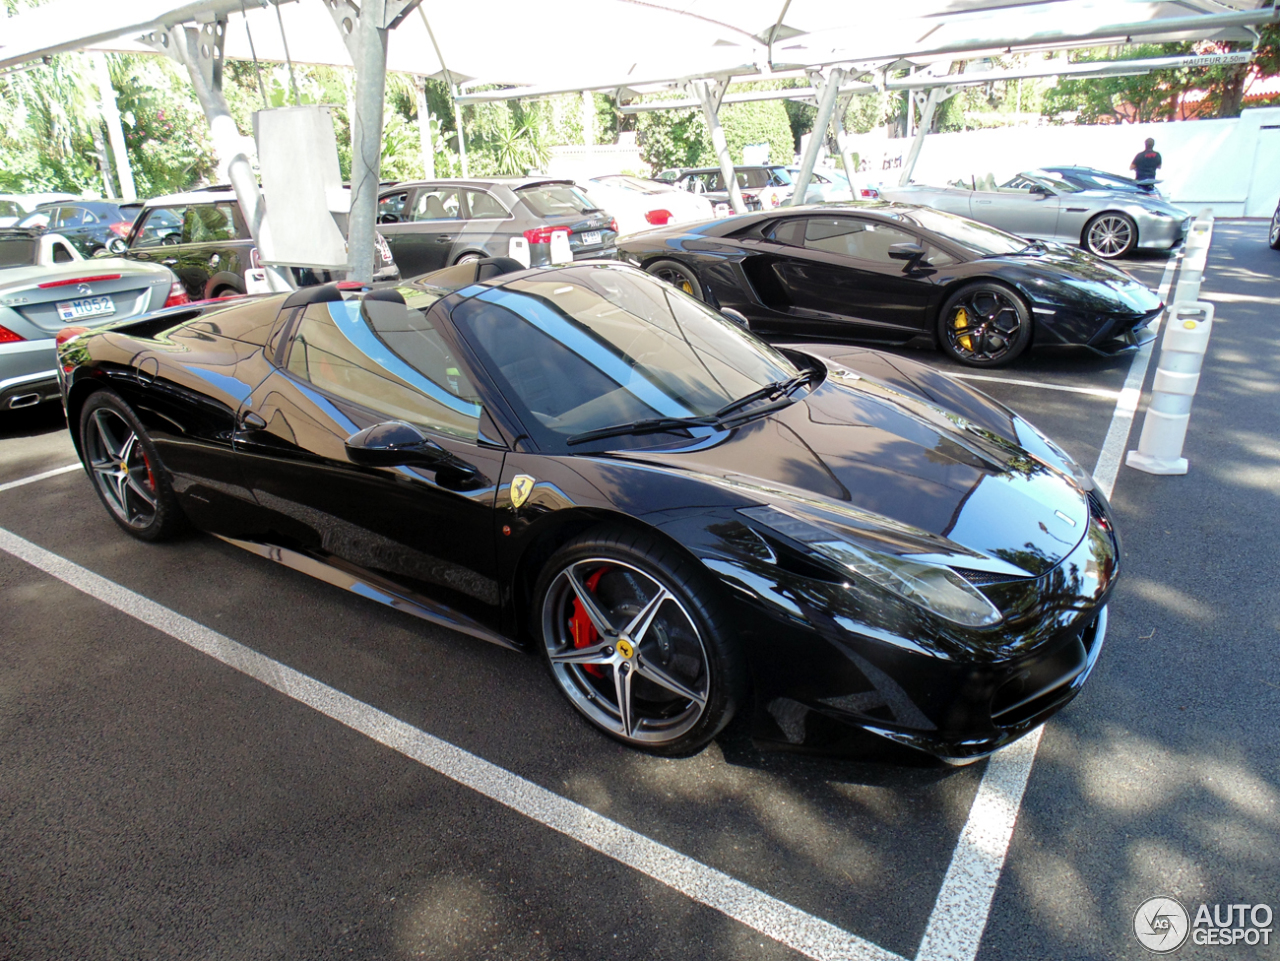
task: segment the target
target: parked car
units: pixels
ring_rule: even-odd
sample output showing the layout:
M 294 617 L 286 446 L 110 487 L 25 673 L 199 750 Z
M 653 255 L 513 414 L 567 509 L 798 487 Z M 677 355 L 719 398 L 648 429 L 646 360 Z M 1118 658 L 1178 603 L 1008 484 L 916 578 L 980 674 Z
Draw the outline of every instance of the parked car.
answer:
M 1084 190 L 1112 190 L 1143 194 L 1163 199 L 1163 195 L 1155 186 L 1157 181 L 1137 180 L 1129 177 L 1106 172 L 1093 167 L 1045 165 L 1040 169 Z M 1003 186 L 1012 186 L 1011 182 Z
M 1273 214 L 1269 231 L 1269 246 L 1274 250 L 1280 250 L 1280 202 L 1278 202 L 1276 210 Z
M 72 243 L 83 256 L 90 257 L 101 251 L 122 252 L 138 209 L 137 205 L 123 206 L 109 201 L 77 201 L 73 203 L 67 202 L 42 203 L 18 224 L 23 227 L 42 227 L 58 233 Z
M 67 238 L 43 230 L 20 228 L 0 228 L 0 412 L 57 399 L 55 337 L 70 324 L 91 328 L 187 301 L 173 274 L 165 268 L 134 263 L 118 258 L 83 259 Z
M 332 285 L 158 317 L 75 338 L 61 349 L 64 397 L 73 440 L 106 512 L 125 533 L 150 542 L 175 534 L 188 520 L 258 554 L 438 625 L 543 657 L 566 700 L 604 735 L 657 754 L 698 751 L 741 710 L 758 740 L 819 750 L 894 743 L 961 763 L 986 755 L 1037 727 L 1078 694 L 1102 650 L 1108 601 L 1120 568 L 1119 546 L 1107 502 L 1080 466 L 1007 408 L 925 366 L 867 351 L 835 363 L 799 350 L 782 355 L 725 316 L 625 264 L 603 261 L 527 270 L 510 260 L 467 264 L 363 296 Z M 497 700 L 519 696 L 500 676 L 488 681 Z M 147 376 L 99 376 L 144 369 Z
M 494 256 L 511 257 L 531 265 L 615 256 L 618 227 L 611 213 L 597 206 L 572 180 L 522 179 L 458 180 L 404 183 L 380 191 L 378 223 L 404 276 L 410 277 L 455 264 Z
M 1147 326 L 1164 309 L 1158 295 L 1123 271 L 1086 253 L 1064 245 L 1029 241 L 974 221 L 926 207 L 878 202 L 852 206 L 839 204 L 791 208 L 737 217 L 697 226 L 662 229 L 626 239 L 620 247 L 623 258 L 707 302 L 741 312 L 759 334 L 831 340 L 854 340 L 941 348 L 960 364 L 991 368 L 1011 361 L 1031 345 L 1083 345 L 1105 355 L 1134 349 L 1154 338 Z
M 59 201 L 78 201 L 76 195 L 54 192 L 31 194 L 0 194 L 0 227 L 16 226 L 41 204 Z
M 710 219 L 715 215 L 712 202 L 705 198 L 692 195 L 673 186 L 638 177 L 618 174 L 599 176 L 585 181 L 580 185 L 592 200 L 610 213 L 617 222 L 619 234 L 624 235 L 671 224 L 696 222 Z
M 1078 244 L 1100 257 L 1110 259 L 1127 255 L 1137 248 L 1169 250 L 1182 242 L 1193 219 L 1186 211 L 1157 198 L 1126 191 L 1082 189 L 1041 170 L 1022 173 L 1005 187 L 997 187 L 991 174 L 965 185 L 942 188 L 915 185 L 881 188 L 881 196 L 886 200 L 926 205 L 942 211 L 962 215 L 1024 237 Z
M 735 166 L 735 174 L 743 201 L 748 210 L 756 210 L 779 206 L 790 197 L 793 191 L 793 182 L 786 165 Z M 711 200 L 718 205 L 717 216 L 731 213 L 730 196 L 719 167 L 680 169 L 671 182 L 678 187 Z M 664 179 L 669 170 L 658 176 Z
M 126 256 L 133 260 L 161 264 L 174 270 L 191 300 L 214 299 L 248 293 L 245 271 L 260 267 L 257 248 L 242 215 L 235 193 L 229 186 L 218 186 L 190 192 L 154 198 L 145 202 L 128 236 Z M 386 242 L 379 237 L 375 246 L 375 281 L 399 280 L 400 274 Z M 333 280 L 327 271 L 293 267 L 293 281 L 300 287 Z
M 805 197 L 805 204 L 859 200 L 863 201 L 879 199 L 880 195 L 877 187 L 867 183 L 862 183 L 851 187 L 848 179 L 844 172 L 830 168 L 814 169 Z M 801 169 L 798 165 L 786 168 L 793 180 L 797 178 Z

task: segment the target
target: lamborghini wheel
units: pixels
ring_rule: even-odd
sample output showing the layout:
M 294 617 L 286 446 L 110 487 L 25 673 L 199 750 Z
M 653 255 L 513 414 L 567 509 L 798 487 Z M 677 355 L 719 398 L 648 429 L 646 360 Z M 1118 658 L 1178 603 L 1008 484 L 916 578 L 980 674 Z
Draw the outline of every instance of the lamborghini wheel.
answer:
M 967 285 L 954 293 L 944 305 L 939 318 L 939 341 L 944 351 L 962 364 L 978 367 L 994 367 L 1009 363 L 1025 350 L 1031 339 L 1031 315 L 1021 297 L 1010 288 L 996 282 L 980 282 Z
M 649 273 L 671 284 L 699 300 L 706 301 L 697 277 L 691 269 L 681 263 L 671 260 L 660 260 L 651 264 L 646 268 Z

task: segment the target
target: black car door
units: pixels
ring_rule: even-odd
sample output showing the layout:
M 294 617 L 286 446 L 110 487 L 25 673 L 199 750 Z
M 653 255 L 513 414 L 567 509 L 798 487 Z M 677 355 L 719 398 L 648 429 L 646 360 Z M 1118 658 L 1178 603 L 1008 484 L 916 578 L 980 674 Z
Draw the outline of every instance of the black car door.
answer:
M 270 539 L 397 585 L 407 596 L 455 613 L 454 624 L 500 630 L 500 602 L 495 562 L 494 501 L 506 449 L 479 439 L 482 410 L 464 365 L 423 312 L 393 301 L 350 301 L 310 304 L 296 317 L 278 367 L 247 399 L 240 410 L 235 446 L 244 474 L 258 501 L 273 514 Z M 367 427 L 391 421 L 411 423 L 452 457 L 438 468 L 401 466 L 380 468 L 357 466 L 348 455 L 345 440 Z
M 62 235 L 84 256 L 89 256 L 91 225 L 97 223 L 97 218 L 86 209 L 78 206 L 63 206 L 58 208 L 50 220 L 49 230 Z
M 935 295 L 929 261 L 947 257 L 940 251 L 925 244 L 920 237 L 898 226 L 867 218 L 826 214 L 783 219 L 771 229 L 758 249 L 771 255 L 771 271 L 803 334 L 835 337 L 852 335 L 864 339 L 901 341 L 928 327 L 929 308 Z M 889 247 L 904 243 L 926 245 L 924 263 L 915 268 L 889 256 Z

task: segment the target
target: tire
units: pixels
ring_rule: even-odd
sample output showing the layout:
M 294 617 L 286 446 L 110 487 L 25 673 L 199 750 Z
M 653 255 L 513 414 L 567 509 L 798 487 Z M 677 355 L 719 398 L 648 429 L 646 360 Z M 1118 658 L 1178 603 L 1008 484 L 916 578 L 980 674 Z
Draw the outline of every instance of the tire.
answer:
M 1269 231 L 1269 245 L 1272 250 L 1280 250 L 1280 204 L 1278 204 L 1275 212 L 1272 218 Z
M 91 395 L 81 409 L 78 427 L 82 453 L 97 492 L 112 519 L 129 534 L 142 540 L 154 542 L 170 539 L 187 530 L 189 525 L 172 489 L 172 485 L 153 443 L 129 406 L 114 391 L 100 390 Z
M 1137 226 L 1133 219 L 1125 214 L 1112 211 L 1097 215 L 1087 223 L 1082 238 L 1082 245 L 1097 256 L 1107 259 L 1113 259 L 1125 256 L 1136 247 L 1139 239 Z
M 681 756 L 699 751 L 724 728 L 744 699 L 747 683 L 744 661 L 705 574 L 693 562 L 649 535 L 623 528 L 599 527 L 588 531 L 566 544 L 545 564 L 535 589 L 534 628 L 554 681 L 573 706 L 600 730 L 629 746 L 664 756 Z M 584 596 L 595 608 L 594 614 L 584 603 Z M 625 701 L 629 708 L 625 713 L 618 706 Z
M 994 281 L 981 281 L 966 285 L 951 295 L 944 304 L 938 319 L 938 339 L 943 351 L 960 363 L 969 366 L 984 368 L 998 367 L 1011 362 L 1025 350 L 1031 341 L 1031 314 L 1021 296 L 1005 285 Z
M 98 245 L 91 248 L 88 253 L 88 257 L 92 259 L 97 256 L 99 252 L 107 250 L 104 246 Z
M 688 267 L 674 260 L 665 259 L 653 262 L 646 267 L 647 272 L 673 285 L 699 300 L 705 302 L 706 298 L 703 293 L 700 283 L 695 273 Z
M 481 255 L 476 253 L 466 253 L 459 257 L 455 263 L 455 265 L 459 265 L 469 263 L 473 263 L 485 258 Z

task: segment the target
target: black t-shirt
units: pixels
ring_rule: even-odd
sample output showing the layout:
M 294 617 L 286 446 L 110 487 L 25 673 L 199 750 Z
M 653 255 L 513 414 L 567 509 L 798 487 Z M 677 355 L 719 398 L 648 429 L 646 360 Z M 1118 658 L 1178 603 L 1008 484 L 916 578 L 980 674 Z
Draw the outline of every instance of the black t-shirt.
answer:
M 1161 154 L 1153 150 L 1147 150 L 1135 156 L 1133 163 L 1136 173 L 1136 179 L 1140 180 L 1153 179 L 1157 170 L 1162 164 Z

